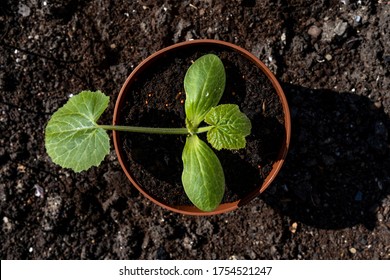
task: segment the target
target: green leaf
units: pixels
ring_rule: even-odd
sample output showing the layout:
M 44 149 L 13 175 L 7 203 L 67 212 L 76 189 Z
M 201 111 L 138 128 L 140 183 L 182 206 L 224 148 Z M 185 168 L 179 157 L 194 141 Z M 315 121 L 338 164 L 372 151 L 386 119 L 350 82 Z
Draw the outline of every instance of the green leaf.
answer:
M 182 181 L 186 194 L 193 204 L 201 210 L 206 211 L 213 211 L 221 202 L 224 194 L 225 184 L 225 180 L 223 170 L 219 160 L 211 148 L 196 135 L 192 135 L 187 137 L 185 146 L 183 151 L 182 158 L 184 167 L 182 175 Z
M 45 144 L 47 152 L 53 162 L 65 168 L 70 168 L 77 172 L 85 170 L 93 166 L 99 165 L 104 158 L 109 152 L 110 146 L 108 133 L 103 129 L 98 127 L 96 122 L 101 115 L 108 106 L 109 98 L 99 91 L 95 92 L 88 91 L 84 91 L 79 94 L 71 97 L 65 105 L 53 114 L 46 127 L 45 132 Z
M 208 131 L 207 136 L 208 141 L 215 149 L 219 150 L 223 148 L 228 149 L 237 149 L 244 148 L 246 144 L 245 137 L 249 135 L 251 131 L 251 123 L 248 117 L 240 111 L 238 106 L 234 104 L 223 104 L 225 105 L 220 105 L 211 109 L 205 118 L 205 122 L 214 127 Z
M 186 94 L 185 109 L 187 119 L 186 121 L 187 127 L 190 131 L 194 131 L 203 120 L 205 116 L 210 109 L 218 104 L 224 91 L 226 79 L 225 69 L 222 62 L 219 57 L 213 54 L 207 54 L 196 60 L 188 69 L 184 81 L 184 86 Z

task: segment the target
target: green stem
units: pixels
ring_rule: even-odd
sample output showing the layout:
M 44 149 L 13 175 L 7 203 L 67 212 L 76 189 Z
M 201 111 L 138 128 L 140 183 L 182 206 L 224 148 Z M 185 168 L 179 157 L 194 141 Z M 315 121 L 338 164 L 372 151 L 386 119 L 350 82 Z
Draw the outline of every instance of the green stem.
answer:
M 207 126 L 205 127 L 200 127 L 196 130 L 196 134 L 207 132 L 213 128 L 215 126 Z
M 102 128 L 106 130 L 111 130 L 129 132 L 139 133 L 158 134 L 169 134 L 184 135 L 189 134 L 189 132 L 187 128 L 169 128 L 147 127 L 127 126 L 113 125 L 98 125 L 99 128 Z M 201 127 L 195 132 L 197 133 L 201 133 L 206 132 L 212 128 L 212 126 L 209 126 L 205 127 Z

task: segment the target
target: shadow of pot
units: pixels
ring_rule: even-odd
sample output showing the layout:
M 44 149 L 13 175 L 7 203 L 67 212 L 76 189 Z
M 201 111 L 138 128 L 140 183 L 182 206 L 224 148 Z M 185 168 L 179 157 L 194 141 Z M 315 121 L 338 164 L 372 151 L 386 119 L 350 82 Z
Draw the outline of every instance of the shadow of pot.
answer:
M 283 140 L 280 141 L 280 147 L 276 150 L 277 155 L 267 176 L 263 179 L 261 184 L 257 185 L 237 200 L 230 202 L 222 202 L 215 211 L 208 212 L 204 212 L 191 205 L 169 205 L 165 202 L 155 197 L 145 189 L 133 175 L 132 171 L 126 163 L 126 158 L 123 146 L 122 133 L 113 130 L 113 140 L 117 157 L 124 172 L 133 185 L 146 197 L 154 203 L 167 209 L 182 214 L 203 216 L 219 214 L 231 211 L 246 204 L 267 189 L 279 172 L 285 160 L 289 146 L 290 140 L 291 124 L 289 108 L 285 95 L 280 85 L 270 70 L 255 56 L 244 49 L 233 44 L 221 41 L 204 39 L 188 41 L 176 44 L 163 49 L 151 55 L 139 64 L 130 75 L 125 82 L 119 94 L 115 107 L 113 121 L 114 125 L 121 124 L 121 120 L 126 113 L 123 110 L 126 100 L 134 84 L 138 80 L 140 75 L 149 69 L 158 67 L 162 57 L 181 55 L 188 49 L 206 48 L 212 50 L 216 48 L 238 53 L 240 56 L 249 61 L 259 69 L 266 77 L 270 82 L 273 91 L 277 93 L 283 112 Z M 260 101 L 258 107 L 262 106 Z M 183 81 L 178 79 L 178 83 Z

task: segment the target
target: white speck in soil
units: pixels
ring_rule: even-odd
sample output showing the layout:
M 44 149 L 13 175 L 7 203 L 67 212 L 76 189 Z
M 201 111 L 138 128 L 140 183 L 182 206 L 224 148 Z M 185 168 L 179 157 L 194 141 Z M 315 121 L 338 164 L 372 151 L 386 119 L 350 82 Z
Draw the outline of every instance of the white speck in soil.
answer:
M 281 37 L 281 41 L 285 44 L 286 44 L 286 33 L 282 33 Z
M 24 186 L 21 180 L 18 180 L 16 187 L 16 192 L 18 193 L 22 193 L 24 189 Z
M 12 228 L 13 230 L 13 225 L 9 219 L 7 218 L 9 217 L 4 216 L 3 219 L 3 226 L 2 228 L 4 232 L 11 232 Z
M 187 236 L 186 236 L 183 241 L 183 246 L 185 249 L 190 250 L 192 249 L 193 241 Z
M 37 184 L 36 183 L 33 187 L 35 190 L 35 196 L 38 197 L 43 197 L 44 195 L 44 189 L 40 186 Z
M 356 23 L 360 23 L 362 19 L 362 17 L 358 15 L 354 16 L 354 19 Z
M 334 30 L 334 33 L 339 36 L 345 35 L 344 34 L 346 31 L 348 27 L 348 23 L 343 21 L 339 22 L 338 22 Z
M 31 13 L 31 9 L 27 5 L 20 3 L 18 7 L 18 13 L 24 17 L 28 17 Z

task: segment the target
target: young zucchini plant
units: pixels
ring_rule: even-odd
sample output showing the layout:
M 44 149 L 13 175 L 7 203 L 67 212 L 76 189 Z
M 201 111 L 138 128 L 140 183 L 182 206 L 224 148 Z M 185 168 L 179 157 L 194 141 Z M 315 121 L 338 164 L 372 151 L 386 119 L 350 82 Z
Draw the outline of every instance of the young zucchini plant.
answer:
M 107 130 L 113 130 L 143 133 L 172 134 L 187 134 L 186 142 L 182 154 L 183 167 L 182 182 L 185 192 L 192 203 L 202 211 L 212 211 L 221 203 L 225 188 L 225 182 L 223 170 L 220 162 L 213 150 L 202 140 L 198 136 L 198 134 L 207 132 L 207 140 L 215 150 L 244 148 L 246 144 L 245 137 L 249 135 L 251 130 L 251 123 L 247 116 L 239 110 L 239 106 L 232 104 L 218 105 L 224 91 L 226 79 L 225 69 L 219 57 L 213 54 L 207 54 L 196 60 L 187 70 L 184 81 L 184 87 L 186 95 L 185 105 L 186 123 L 186 128 L 159 128 L 107 125 L 101 125 L 97 124 L 98 119 L 108 106 L 109 98 L 99 91 L 94 92 L 84 91 L 70 98 L 67 103 L 53 114 L 45 129 L 45 146 L 48 154 L 53 162 L 65 168 L 70 168 L 76 172 L 86 170 L 93 166 L 98 166 L 109 152 L 110 146 Z M 206 126 L 200 126 L 204 121 Z

